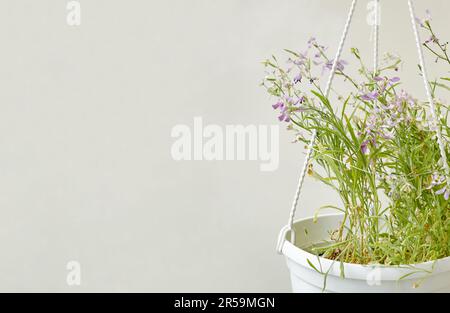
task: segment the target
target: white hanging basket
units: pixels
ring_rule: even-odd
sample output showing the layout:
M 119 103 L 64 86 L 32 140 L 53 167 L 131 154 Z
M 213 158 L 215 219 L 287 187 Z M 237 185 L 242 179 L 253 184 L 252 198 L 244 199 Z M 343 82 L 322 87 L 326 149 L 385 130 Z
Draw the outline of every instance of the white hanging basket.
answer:
M 292 288 L 293 292 L 298 293 L 328 292 L 337 293 L 388 293 L 405 292 L 409 293 L 416 292 L 450 292 L 450 257 L 433 262 L 429 262 L 416 265 L 388 266 L 363 265 L 343 263 L 341 268 L 341 263 L 320 257 L 306 251 L 304 249 L 325 241 L 330 238 L 330 232 L 338 228 L 343 219 L 341 214 L 320 216 L 315 223 L 313 218 L 300 219 L 295 222 L 293 228 L 296 234 L 295 245 L 289 242 L 290 232 L 287 225 L 280 233 L 285 237 L 281 252 L 285 256 L 290 273 Z M 340 276 L 343 272 L 344 277 Z

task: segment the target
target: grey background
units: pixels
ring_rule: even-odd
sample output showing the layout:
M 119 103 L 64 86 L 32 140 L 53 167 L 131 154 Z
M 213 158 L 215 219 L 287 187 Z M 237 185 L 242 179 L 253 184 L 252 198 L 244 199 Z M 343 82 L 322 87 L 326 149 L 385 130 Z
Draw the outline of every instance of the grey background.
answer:
M 350 4 L 350 0 L 108 0 L 82 1 L 82 25 L 70 28 L 66 23 L 66 0 L 0 0 L 0 291 L 77 291 L 244 292 L 289 292 L 289 277 L 283 259 L 274 252 L 278 231 L 286 222 L 303 154 L 303 146 L 291 144 L 292 134 L 282 129 L 280 139 L 280 166 L 276 172 L 260 173 L 258 162 L 174 162 L 170 154 L 172 127 L 178 124 L 192 125 L 194 116 L 201 116 L 206 124 L 272 125 L 277 123 L 271 100 L 258 85 L 264 71 L 259 62 L 284 48 L 301 49 L 312 34 L 335 50 Z M 383 1 L 381 50 L 399 53 L 407 63 L 400 75 L 417 97 L 424 97 L 424 91 L 416 71 L 416 51 L 405 1 Z M 346 48 L 357 45 L 369 61 L 371 56 L 370 28 L 367 22 L 367 1 L 360 1 Z M 298 216 L 308 216 L 318 207 L 336 199 L 328 190 L 308 179 Z M 450 38 L 447 21 L 450 4 L 446 0 L 416 1 L 417 11 L 432 10 L 435 26 L 444 38 Z M 66 263 L 72 260 L 80 261 L 82 269 L 82 286 L 69 288 L 66 283 Z

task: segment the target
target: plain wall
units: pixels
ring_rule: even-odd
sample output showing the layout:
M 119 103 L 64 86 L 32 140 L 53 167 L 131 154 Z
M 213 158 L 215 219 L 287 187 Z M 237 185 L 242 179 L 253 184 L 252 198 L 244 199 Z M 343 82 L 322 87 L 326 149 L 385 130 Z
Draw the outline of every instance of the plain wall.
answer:
M 290 143 L 294 136 L 281 125 L 278 171 L 262 172 L 257 161 L 173 161 L 171 129 L 178 124 L 193 125 L 193 117 L 202 117 L 205 124 L 230 125 L 278 125 L 270 97 L 258 86 L 265 73 L 260 61 L 273 54 L 281 54 L 283 48 L 302 50 L 312 35 L 335 51 L 351 0 L 94 0 L 81 0 L 82 22 L 77 28 L 66 25 L 66 0 L 0 0 L 0 291 L 44 291 L 253 292 L 286 292 L 291 288 L 283 258 L 274 252 L 278 232 L 286 222 L 304 154 L 304 146 Z M 382 1 L 381 52 L 391 51 L 402 56 L 406 63 L 399 75 L 418 98 L 425 95 L 417 70 L 417 57 L 406 1 Z M 367 1 L 359 1 L 343 58 L 349 60 L 349 47 L 357 46 L 371 65 L 371 30 L 367 22 Z M 337 196 L 308 177 L 297 216 L 309 216 L 321 205 L 333 203 Z M 417 10 L 422 16 L 427 7 L 432 11 L 435 27 L 445 40 L 450 38 L 447 18 L 450 7 L 448 0 L 416 1 Z M 82 286 L 68 286 L 66 264 L 74 259 L 81 264 Z M 439 70 L 428 56 L 433 78 Z

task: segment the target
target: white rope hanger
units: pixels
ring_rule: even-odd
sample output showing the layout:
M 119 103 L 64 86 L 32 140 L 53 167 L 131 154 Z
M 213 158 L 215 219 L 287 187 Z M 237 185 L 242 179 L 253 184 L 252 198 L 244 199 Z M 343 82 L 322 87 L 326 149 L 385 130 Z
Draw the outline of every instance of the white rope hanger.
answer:
M 446 151 L 436 111 L 435 103 L 431 91 L 425 64 L 421 42 L 416 22 L 414 8 L 412 0 L 408 0 L 411 21 L 413 26 L 413 31 L 415 36 L 419 59 L 422 70 L 422 75 L 429 103 L 433 121 L 436 131 L 437 141 L 440 149 L 441 159 L 444 164 L 447 180 L 447 185 L 450 189 L 450 168 L 447 159 Z M 277 248 L 277 252 L 281 254 L 287 233 L 290 232 L 290 242 L 295 245 L 295 232 L 293 228 L 296 210 L 306 174 L 311 158 L 318 132 L 314 129 L 307 151 L 306 156 L 300 176 L 296 192 L 289 216 L 288 226 L 281 231 L 278 239 Z M 357 0 L 353 0 L 350 8 L 344 29 L 327 83 L 325 93 L 326 98 L 328 98 L 337 67 L 354 13 L 357 2 Z M 374 26 L 374 49 L 373 51 L 374 63 L 373 69 L 376 76 L 378 71 L 379 31 L 380 0 L 375 0 L 376 4 L 375 8 L 376 20 Z
M 375 14 L 374 35 L 374 46 L 373 57 L 374 65 L 373 67 L 374 75 L 377 75 L 378 71 L 379 59 L 379 33 L 380 13 L 380 0 L 375 0 Z
M 421 41 L 417 26 L 416 17 L 414 7 L 412 0 L 408 0 L 409 10 L 417 47 L 418 55 L 422 71 L 422 76 L 429 104 L 432 117 L 432 121 L 436 130 L 437 141 L 440 149 L 441 159 L 443 163 L 444 169 L 446 173 L 447 187 L 450 187 L 450 168 L 447 160 L 447 156 L 445 146 L 442 135 L 438 115 L 437 117 L 435 102 L 430 88 L 430 84 L 428 79 L 428 75 L 425 63 Z

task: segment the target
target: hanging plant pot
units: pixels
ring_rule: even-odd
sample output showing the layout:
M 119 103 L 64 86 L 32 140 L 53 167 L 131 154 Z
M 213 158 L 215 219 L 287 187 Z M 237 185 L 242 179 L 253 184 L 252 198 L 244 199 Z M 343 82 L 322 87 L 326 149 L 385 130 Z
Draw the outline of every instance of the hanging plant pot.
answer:
M 313 37 L 308 42 L 308 47 L 303 53 L 285 49 L 289 57 L 284 67 L 274 55 L 263 63 L 266 69 L 266 76 L 262 84 L 277 101 L 272 107 L 279 113 L 278 119 L 296 132 L 296 141 L 306 144 L 306 155 L 298 182 L 287 225 L 281 231 L 276 250 L 286 257 L 294 292 L 450 292 L 450 163 L 448 157 L 450 134 L 447 117 L 450 113 L 450 108 L 436 99 L 435 91 L 438 85 L 449 91 L 449 86 L 431 82 L 428 78 L 423 50 L 424 45 L 438 60 L 450 65 L 447 49 L 433 31 L 429 16 L 422 20 L 416 16 L 412 0 L 407 1 L 420 64 L 420 71 L 427 95 L 427 101 L 420 101 L 404 90 L 398 90 L 401 80 L 397 73 L 402 60 L 389 54 L 383 59 L 384 65 L 380 67 L 378 54 L 379 0 L 375 0 L 376 10 L 374 28 L 374 62 L 373 71 L 368 70 L 357 47 L 350 50 L 360 65 L 357 78 L 345 71 L 347 63 L 341 57 L 357 1 L 352 1 L 335 58 L 326 56 L 326 48 Z M 307 175 L 334 189 L 341 199 L 340 204 L 325 205 L 317 209 L 329 208 L 346 213 L 294 220 L 304 182 Z M 331 93 L 334 76 L 341 76 L 353 91 L 347 96 L 338 95 L 337 100 Z M 330 72 L 324 89 L 321 84 L 317 71 L 319 65 Z M 432 37 L 425 42 L 421 40 L 418 25 Z M 450 77 L 442 77 L 442 81 L 449 82 Z M 432 49 L 438 49 L 442 54 L 437 53 Z
M 361 293 L 368 292 L 372 293 L 417 292 L 450 292 L 450 257 L 435 261 L 415 265 L 393 266 L 385 266 L 350 264 L 323 258 L 307 251 L 310 247 L 325 242 L 330 236 L 330 232 L 338 228 L 343 219 L 342 214 L 320 216 L 315 223 L 314 218 L 308 218 L 297 220 L 293 225 L 295 235 L 295 245 L 289 241 L 291 235 L 287 225 L 281 232 L 283 244 L 280 252 L 285 256 L 290 273 L 293 292 L 300 293 L 322 292 L 343 293 Z

